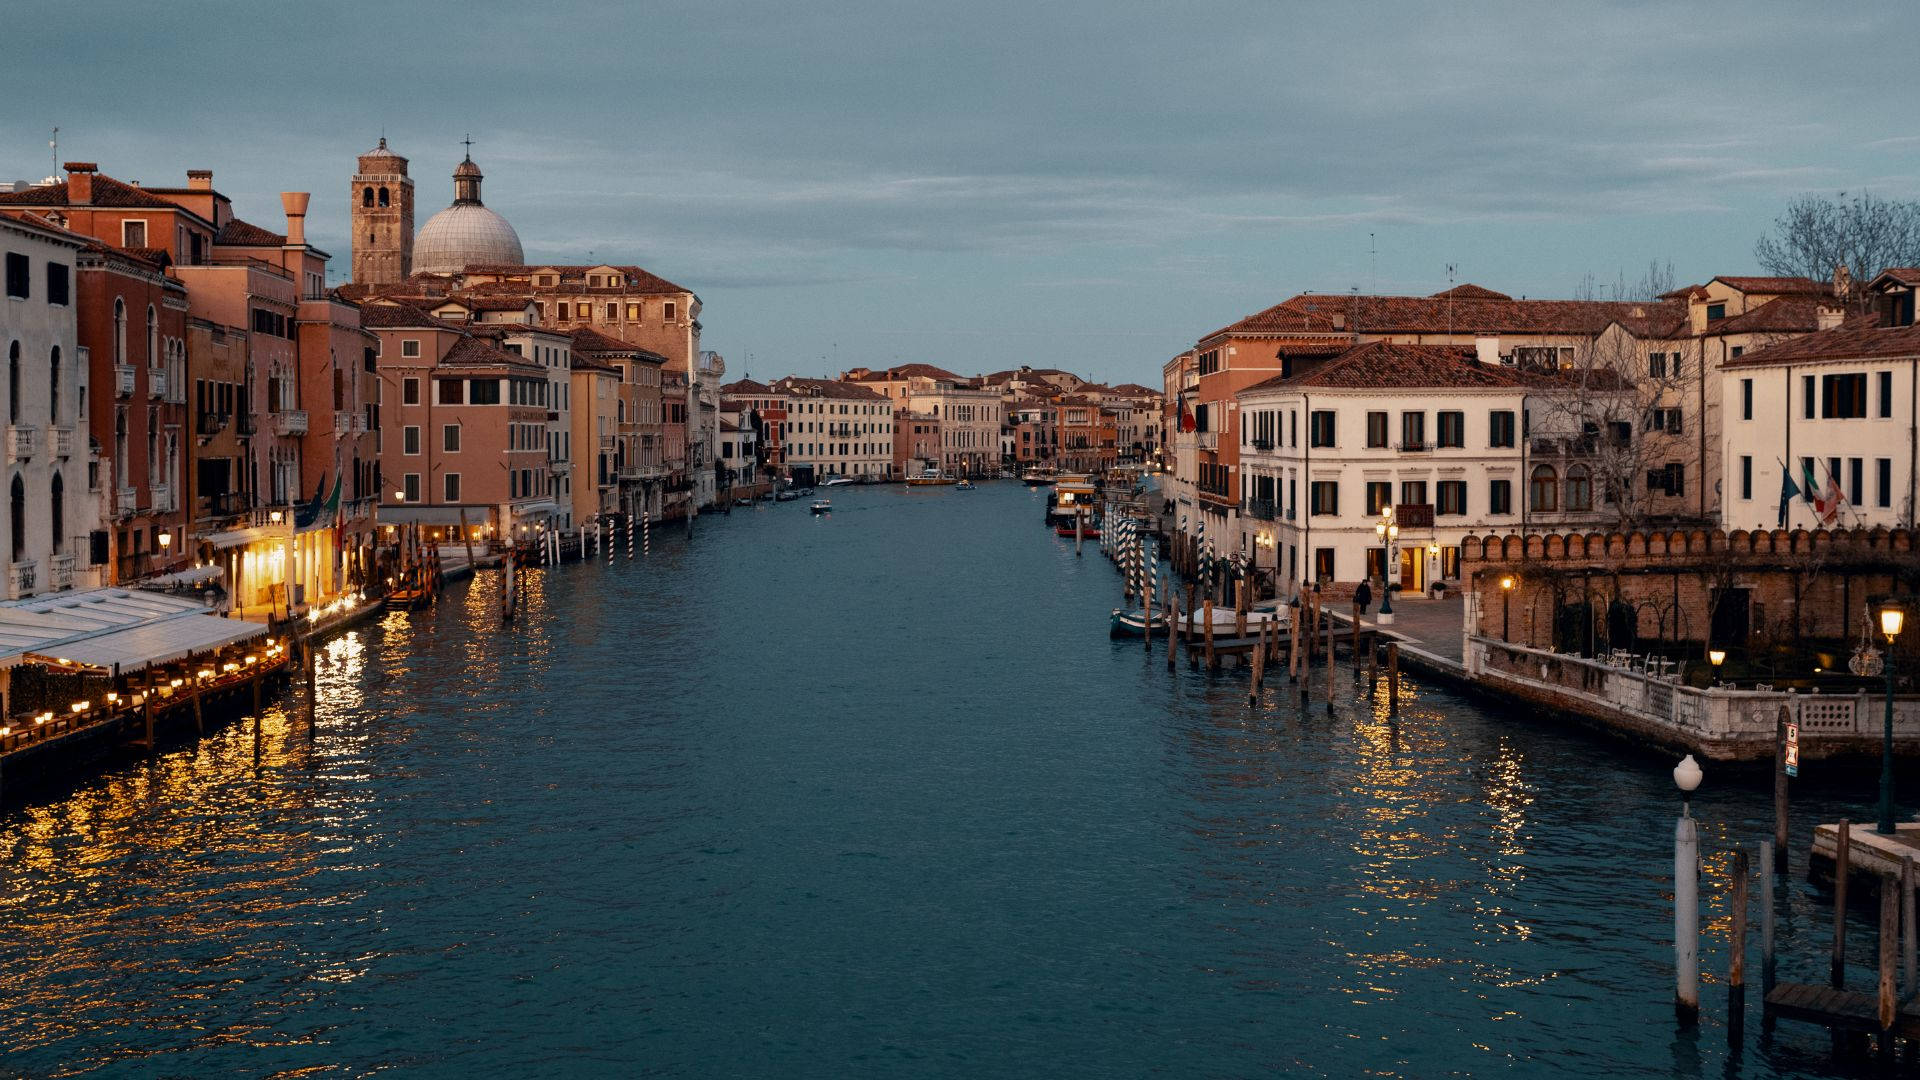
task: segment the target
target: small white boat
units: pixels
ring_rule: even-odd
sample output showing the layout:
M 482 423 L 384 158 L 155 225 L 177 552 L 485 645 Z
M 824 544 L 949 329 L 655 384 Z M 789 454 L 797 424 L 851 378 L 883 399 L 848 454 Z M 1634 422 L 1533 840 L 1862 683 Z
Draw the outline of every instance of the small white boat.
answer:
M 810 504 L 810 510 L 814 515 L 830 514 L 832 509 L 831 501 L 823 498 L 817 499 Z
M 975 486 L 971 480 L 962 478 L 956 485 L 956 490 L 974 490 Z
M 1290 625 L 1290 608 L 1275 601 L 1265 601 L 1250 608 L 1246 616 L 1247 637 L 1256 636 L 1262 627 L 1271 623 L 1283 634 Z M 1113 609 L 1110 620 L 1110 638 L 1138 638 L 1144 634 L 1147 621 L 1139 609 Z M 1238 623 L 1231 605 L 1214 607 L 1212 625 L 1216 640 L 1237 640 Z M 1205 633 L 1206 623 L 1201 612 L 1183 612 L 1176 625 L 1181 631 L 1198 634 Z M 1156 634 L 1164 634 L 1168 625 L 1163 611 L 1155 611 L 1152 616 L 1152 625 Z
M 829 487 L 854 484 L 855 480 L 853 478 L 844 476 L 836 476 L 825 481 L 820 485 L 823 487 Z

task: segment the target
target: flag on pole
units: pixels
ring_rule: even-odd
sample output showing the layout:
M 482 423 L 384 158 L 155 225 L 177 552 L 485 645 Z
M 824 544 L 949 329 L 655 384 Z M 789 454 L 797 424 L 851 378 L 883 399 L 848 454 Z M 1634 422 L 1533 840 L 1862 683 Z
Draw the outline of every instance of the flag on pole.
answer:
M 1791 470 L 1780 460 L 1782 471 L 1782 487 L 1779 500 L 1777 528 L 1785 529 L 1787 523 L 1790 503 L 1793 498 L 1800 493 L 1800 489 L 1794 482 L 1791 476 Z

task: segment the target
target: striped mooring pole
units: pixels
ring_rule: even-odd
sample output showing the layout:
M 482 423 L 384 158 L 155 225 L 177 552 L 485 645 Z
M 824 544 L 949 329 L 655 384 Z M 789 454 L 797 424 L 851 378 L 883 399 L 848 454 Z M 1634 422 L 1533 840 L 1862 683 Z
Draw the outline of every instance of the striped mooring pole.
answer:
M 601 542 L 605 551 L 606 561 L 610 567 L 614 558 L 614 549 L 613 538 L 609 530 L 609 523 L 608 519 L 603 519 L 598 526 L 601 536 Z
M 642 553 L 644 557 L 650 555 L 650 523 L 649 511 L 643 508 L 641 516 L 642 538 Z
M 631 560 L 634 556 L 635 544 L 635 526 L 633 514 L 629 513 L 626 517 L 627 559 Z

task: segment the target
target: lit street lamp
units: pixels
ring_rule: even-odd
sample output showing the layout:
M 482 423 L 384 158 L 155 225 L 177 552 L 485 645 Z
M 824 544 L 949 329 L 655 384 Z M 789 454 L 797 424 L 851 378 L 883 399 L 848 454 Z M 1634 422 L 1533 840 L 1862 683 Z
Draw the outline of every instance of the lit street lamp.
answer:
M 1510 642 L 1510 597 L 1515 584 L 1515 579 L 1509 575 L 1501 577 L 1499 585 L 1502 591 L 1503 621 L 1503 642 Z
M 1382 574 L 1382 599 L 1376 621 L 1382 625 L 1390 625 L 1395 620 L 1391 602 L 1392 590 L 1390 570 L 1394 562 L 1394 547 L 1400 528 L 1393 520 L 1393 509 L 1390 504 L 1384 509 L 1382 519 L 1376 523 L 1376 533 L 1381 542 L 1383 551 Z
M 1878 832 L 1883 835 L 1895 834 L 1895 824 L 1893 798 L 1893 764 L 1894 644 L 1903 627 L 1904 609 L 1891 599 L 1883 604 L 1879 611 L 1880 629 L 1887 642 L 1887 653 L 1884 668 L 1886 683 L 1883 741 L 1883 757 L 1880 784 L 1880 798 Z
M 1718 649 L 1709 650 L 1709 657 L 1712 667 L 1715 687 L 1720 684 L 1720 669 L 1726 658 L 1726 651 Z

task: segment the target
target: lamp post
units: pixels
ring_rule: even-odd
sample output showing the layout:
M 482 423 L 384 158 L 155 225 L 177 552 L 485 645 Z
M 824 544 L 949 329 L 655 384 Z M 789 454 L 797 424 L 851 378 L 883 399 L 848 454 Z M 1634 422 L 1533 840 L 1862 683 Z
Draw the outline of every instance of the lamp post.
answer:
M 1427 591 L 1431 594 L 1436 582 L 1436 573 L 1439 569 L 1438 562 L 1440 547 L 1436 541 L 1430 541 L 1426 549 L 1429 563 L 1426 583 Z
M 1394 561 L 1394 547 L 1400 527 L 1393 520 L 1393 509 L 1390 504 L 1384 509 L 1382 518 L 1376 525 L 1376 535 L 1381 540 L 1383 554 L 1382 573 L 1382 599 L 1376 622 L 1381 625 L 1391 625 L 1395 619 L 1392 604 L 1391 568 Z
M 1720 685 L 1720 671 L 1727 655 L 1724 650 L 1714 649 L 1709 651 L 1709 657 L 1713 672 L 1714 686 Z
M 1499 585 L 1502 591 L 1503 623 L 1503 642 L 1510 642 L 1510 597 L 1515 584 L 1515 579 L 1510 575 L 1501 577 Z
M 1880 782 L 1879 820 L 1876 832 L 1884 835 L 1895 834 L 1895 824 L 1893 798 L 1893 714 L 1894 680 L 1893 646 L 1903 627 L 1904 609 L 1892 600 L 1882 604 L 1879 613 L 1880 629 L 1887 642 L 1887 653 L 1883 667 L 1886 681 L 1884 715 L 1882 768 Z
M 1673 769 L 1673 778 L 1683 797 L 1682 815 L 1676 822 L 1674 857 L 1675 904 L 1676 1016 L 1682 1023 L 1692 1024 L 1698 1016 L 1698 840 L 1696 824 L 1690 815 L 1690 797 L 1703 778 L 1703 772 L 1690 753 Z

